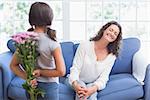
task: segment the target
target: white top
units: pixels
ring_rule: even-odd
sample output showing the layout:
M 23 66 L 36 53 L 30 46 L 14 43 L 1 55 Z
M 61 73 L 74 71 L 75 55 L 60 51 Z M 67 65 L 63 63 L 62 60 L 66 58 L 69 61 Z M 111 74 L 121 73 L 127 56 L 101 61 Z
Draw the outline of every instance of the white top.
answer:
M 58 42 L 54 41 L 48 37 L 49 36 L 45 33 L 41 33 L 40 35 L 39 33 L 39 43 L 38 47 L 39 45 L 38 51 L 40 54 L 40 56 L 38 56 L 37 61 L 37 66 L 43 69 L 51 69 L 49 70 L 54 69 L 56 68 L 54 58 L 52 54 L 52 53 L 56 48 L 60 48 L 60 44 Z M 59 77 L 43 77 L 41 76 L 37 78 L 38 81 L 43 82 L 54 82 L 59 83 L 58 78 Z
M 112 53 L 107 56 L 104 60 L 98 61 L 97 60 L 97 59 L 94 48 L 94 42 L 92 41 L 87 41 L 85 42 L 80 44 L 77 50 L 76 54 L 74 58 L 73 65 L 70 70 L 69 81 L 69 82 L 72 86 L 72 82 L 76 80 L 78 81 L 80 80 L 86 83 L 94 83 L 94 85 L 98 86 L 98 90 L 100 90 L 104 89 L 109 78 L 109 75 L 116 58 L 116 56 L 112 54 Z

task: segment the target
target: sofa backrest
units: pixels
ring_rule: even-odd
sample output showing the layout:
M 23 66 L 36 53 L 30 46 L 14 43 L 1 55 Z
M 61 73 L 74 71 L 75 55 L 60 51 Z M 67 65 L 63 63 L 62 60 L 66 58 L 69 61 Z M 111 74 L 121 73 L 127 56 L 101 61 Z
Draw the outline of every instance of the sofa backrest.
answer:
M 140 46 L 140 40 L 136 38 L 126 38 L 128 39 L 123 39 L 120 53 L 119 57 L 117 58 L 111 72 L 111 74 L 126 73 L 131 73 L 132 71 L 132 59 L 134 54 L 139 50 Z M 70 67 L 72 67 L 72 64 L 74 56 L 79 44 L 75 44 L 72 42 L 62 42 L 61 45 L 63 56 L 65 62 L 66 68 L 66 75 L 70 73 Z M 7 44 L 7 45 L 10 50 L 10 51 L 14 52 L 15 50 L 14 42 L 11 40 L 9 40 Z
M 136 38 L 125 38 L 127 39 L 123 39 L 120 52 L 119 56 L 116 60 L 111 72 L 111 74 L 124 73 L 131 73 L 132 71 L 132 63 L 133 55 L 139 50 L 140 46 L 140 40 Z
M 73 60 L 74 56 L 74 46 L 73 42 L 62 42 L 61 45 L 63 56 L 66 67 L 66 75 L 70 73 L 70 68 L 72 65 Z

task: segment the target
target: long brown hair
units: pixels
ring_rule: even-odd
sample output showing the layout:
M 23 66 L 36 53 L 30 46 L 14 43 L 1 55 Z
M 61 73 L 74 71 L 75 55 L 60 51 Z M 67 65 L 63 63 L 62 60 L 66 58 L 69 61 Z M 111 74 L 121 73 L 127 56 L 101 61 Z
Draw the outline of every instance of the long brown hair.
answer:
M 114 53 L 112 54 L 116 55 L 116 57 L 119 55 L 120 43 L 122 39 L 122 29 L 120 24 L 115 21 L 111 21 L 107 23 L 103 26 L 102 27 L 98 32 L 98 34 L 94 37 L 91 38 L 90 41 L 96 41 L 100 40 L 103 35 L 104 31 L 111 25 L 115 25 L 118 26 L 119 30 L 119 33 L 116 40 L 112 42 L 109 43 L 107 47 L 109 53 Z
M 46 31 L 48 35 L 52 40 L 56 41 L 56 31 L 52 29 L 49 27 L 47 26 L 50 26 L 52 24 L 53 16 L 53 12 L 50 6 L 47 4 L 43 2 L 36 2 L 32 4 L 30 9 L 29 16 L 29 22 L 31 26 L 30 30 L 29 28 L 28 31 L 32 31 L 34 30 L 33 26 L 35 25 L 36 26 L 46 26 Z

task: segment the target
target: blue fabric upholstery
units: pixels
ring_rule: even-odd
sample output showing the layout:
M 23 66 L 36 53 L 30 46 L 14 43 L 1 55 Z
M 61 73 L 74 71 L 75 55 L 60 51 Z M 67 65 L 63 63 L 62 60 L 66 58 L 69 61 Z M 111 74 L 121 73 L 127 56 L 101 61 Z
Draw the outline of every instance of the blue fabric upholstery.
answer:
M 116 75 L 112 75 L 111 74 L 110 79 L 108 83 L 106 88 L 98 93 L 98 97 L 102 98 L 100 99 L 103 100 L 117 100 L 115 99 L 122 100 L 136 100 L 138 96 L 139 97 L 142 97 L 144 93 L 143 88 L 144 87 L 139 84 L 141 83 L 139 83 L 135 80 L 131 74 L 114 74 Z M 135 90 L 136 92 L 136 93 L 134 92 Z
M 140 47 L 140 41 L 138 39 L 134 38 L 127 38 L 129 39 L 124 39 L 121 46 L 122 46 L 119 57 L 117 58 L 115 63 L 111 72 L 111 74 L 124 73 L 131 73 L 132 71 L 132 60 L 134 53 L 138 51 Z
M 15 44 L 15 43 L 11 38 L 9 41 L 8 39 L 7 46 L 10 50 L 13 54 L 14 53 L 16 49 Z
M 145 91 L 145 95 L 144 93 L 145 97 L 144 95 L 145 99 L 146 100 L 150 100 L 150 63 L 147 68 L 145 82 L 144 81 L 145 84 L 144 89 Z
M 74 50 L 73 52 L 74 49 L 73 48 L 74 44 L 71 42 L 64 42 L 62 43 L 61 44 L 61 45 L 63 56 L 65 62 L 66 68 L 66 75 L 69 74 L 70 70 L 70 68 L 72 65 L 72 63 L 74 55 Z
M 0 66 L 0 98 L 3 98 L 3 89 L 2 76 L 2 70 Z
M 147 67 L 146 78 L 144 82 L 145 84 L 143 87 L 132 75 L 132 59 L 134 54 L 140 47 L 140 42 L 138 39 L 134 38 L 123 39 L 123 46 L 122 44 L 121 54 L 117 59 L 115 63 L 111 72 L 110 79 L 107 84 L 106 88 L 98 92 L 98 100 L 136 100 L 140 98 L 142 98 L 145 100 L 150 100 L 150 93 L 149 95 L 150 87 L 150 64 L 148 68 Z M 13 52 L 15 51 L 15 47 L 14 43 L 12 40 L 8 41 L 8 48 L 9 48 L 11 52 L 7 52 L 2 54 L 0 54 L 0 87 L 4 88 L 0 90 L 0 96 L 3 98 L 0 100 L 8 100 L 8 98 L 10 98 L 16 100 L 26 100 L 25 92 L 23 88 L 22 87 L 22 83 L 25 81 L 20 78 L 14 75 L 10 69 L 9 66 L 12 56 Z M 66 66 L 66 74 L 64 77 L 60 77 L 59 82 L 60 80 L 59 88 L 59 92 L 60 100 L 74 100 L 75 96 L 75 93 L 73 89 L 69 86 L 65 84 L 66 82 L 66 78 L 68 73 L 70 73 L 70 67 L 72 66 L 72 62 L 76 51 L 79 44 L 75 44 L 72 42 L 62 42 L 61 45 L 63 55 Z
M 9 50 L 9 52 L 6 52 L 2 54 L 0 54 L 0 67 L 2 70 L 2 75 L 1 73 L 2 77 L 3 92 L 3 99 L 1 100 L 5 99 L 3 100 L 6 100 L 9 98 L 7 96 L 8 92 L 7 94 L 7 89 L 10 84 L 11 81 L 15 75 L 14 75 L 9 66 L 12 56 L 12 54 Z
M 59 87 L 60 85 L 59 92 L 60 100 L 74 100 L 75 96 L 75 93 L 73 89 L 62 83 L 60 83 Z
M 75 54 L 75 53 L 79 45 L 80 44 L 74 44 L 74 56 Z
M 10 85 L 8 87 L 9 92 L 8 90 L 8 96 L 12 98 L 10 99 L 17 100 L 27 100 L 25 92 L 26 91 L 22 88 L 22 84 L 26 81 L 18 77 L 14 77 L 10 83 Z M 18 90 L 19 90 L 19 91 L 18 92 Z

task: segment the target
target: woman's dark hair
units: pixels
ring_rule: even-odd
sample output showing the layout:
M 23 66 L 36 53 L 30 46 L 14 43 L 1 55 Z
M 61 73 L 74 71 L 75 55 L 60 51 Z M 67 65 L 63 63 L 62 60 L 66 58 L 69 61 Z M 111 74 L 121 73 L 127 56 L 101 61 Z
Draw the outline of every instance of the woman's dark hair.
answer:
M 116 40 L 112 42 L 109 43 L 107 47 L 109 53 L 112 53 L 117 56 L 119 55 L 120 43 L 122 39 L 122 29 L 120 24 L 115 21 L 111 21 L 107 23 L 103 26 L 102 27 L 98 32 L 98 34 L 94 37 L 91 38 L 90 41 L 96 41 L 100 40 L 103 35 L 104 32 L 109 26 L 114 25 L 118 26 L 119 30 L 119 33 Z
M 53 17 L 53 12 L 50 6 L 47 4 L 43 2 L 36 2 L 32 4 L 30 9 L 29 16 L 29 22 L 32 27 L 29 29 L 27 30 L 29 31 L 33 31 L 33 29 L 34 31 L 33 26 L 45 26 L 47 27 L 46 31 L 48 35 L 52 40 L 56 41 L 56 31 L 49 28 L 48 25 L 49 27 L 52 23 Z

